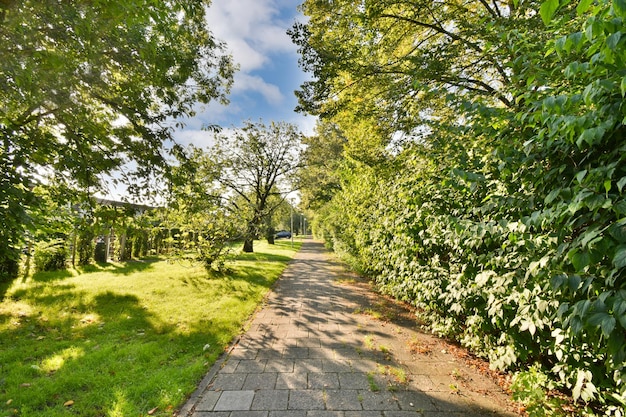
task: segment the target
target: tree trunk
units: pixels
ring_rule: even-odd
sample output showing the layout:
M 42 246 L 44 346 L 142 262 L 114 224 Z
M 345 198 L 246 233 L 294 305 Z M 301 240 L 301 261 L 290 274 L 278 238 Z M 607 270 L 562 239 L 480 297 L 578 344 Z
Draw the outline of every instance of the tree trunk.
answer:
M 123 261 L 127 260 L 126 257 L 126 234 L 124 233 L 120 235 L 119 240 L 120 249 L 119 250 L 119 261 Z
M 248 223 L 247 230 L 244 241 L 243 252 L 248 253 L 253 253 L 253 241 L 258 238 L 258 231 L 259 217 L 255 215 L 255 217 Z

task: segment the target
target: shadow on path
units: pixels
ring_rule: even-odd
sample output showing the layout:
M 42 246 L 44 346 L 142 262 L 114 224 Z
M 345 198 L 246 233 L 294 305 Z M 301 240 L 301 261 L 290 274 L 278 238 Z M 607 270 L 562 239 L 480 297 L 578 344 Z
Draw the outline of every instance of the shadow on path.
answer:
M 396 417 L 409 416 L 515 416 L 507 397 L 494 382 L 478 373 L 444 350 L 438 339 L 418 331 L 414 322 L 402 315 L 377 319 L 375 312 L 382 299 L 368 290 L 367 286 L 344 278 L 351 275 L 337 262 L 331 259 L 321 243 L 307 240 L 252 321 L 248 330 L 224 357 L 212 369 L 178 415 L 198 417 L 221 416 L 235 417 L 240 415 L 273 417 L 282 416 Z

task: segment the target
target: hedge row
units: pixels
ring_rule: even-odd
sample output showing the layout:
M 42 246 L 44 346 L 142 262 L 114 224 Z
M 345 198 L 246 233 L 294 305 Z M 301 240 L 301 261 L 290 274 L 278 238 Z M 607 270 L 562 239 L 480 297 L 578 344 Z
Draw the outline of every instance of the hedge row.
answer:
M 373 277 L 382 291 L 413 304 L 434 332 L 456 339 L 490 361 L 494 367 L 520 372 L 519 382 L 533 375 L 547 375 L 544 388 L 558 388 L 570 394 L 589 414 L 623 416 L 626 405 L 626 109 L 624 98 L 626 94 L 626 2 L 599 2 L 576 32 L 558 34 L 542 56 L 527 57 L 526 69 L 515 74 L 524 99 L 515 110 L 485 109 L 471 102 L 456 110 L 473 123 L 440 128 L 428 143 L 417 143 L 394 158 L 392 166 L 371 168 L 353 162 L 341 190 L 319 214 L 317 225 L 338 252 L 344 253 L 359 269 Z M 531 76 L 555 80 L 551 88 L 532 89 Z M 559 65 L 545 70 L 541 60 L 549 55 Z M 511 42 L 530 42 L 509 33 Z M 536 413 L 546 412 L 546 404 L 535 405 Z

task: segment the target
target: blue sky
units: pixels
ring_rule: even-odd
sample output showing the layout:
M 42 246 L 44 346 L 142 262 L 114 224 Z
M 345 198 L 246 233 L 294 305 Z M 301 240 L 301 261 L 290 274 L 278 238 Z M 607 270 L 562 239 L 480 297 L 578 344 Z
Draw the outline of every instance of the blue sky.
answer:
M 298 58 L 297 48 L 286 33 L 296 20 L 302 18 L 297 10 L 300 0 L 213 0 L 207 14 L 208 25 L 215 37 L 226 42 L 229 52 L 240 68 L 234 78 L 234 83 L 230 96 L 230 105 L 225 107 L 215 103 L 203 108 L 198 108 L 197 116 L 186 121 L 186 127 L 174 134 L 177 142 L 184 144 L 192 143 L 197 146 L 206 146 L 211 134 L 202 130 L 203 125 L 218 124 L 225 128 L 238 127 L 246 120 L 257 121 L 261 119 L 266 123 L 273 121 L 284 121 L 296 124 L 304 134 L 312 134 L 315 122 L 313 117 L 293 112 L 297 102 L 294 92 L 308 76 L 297 65 Z

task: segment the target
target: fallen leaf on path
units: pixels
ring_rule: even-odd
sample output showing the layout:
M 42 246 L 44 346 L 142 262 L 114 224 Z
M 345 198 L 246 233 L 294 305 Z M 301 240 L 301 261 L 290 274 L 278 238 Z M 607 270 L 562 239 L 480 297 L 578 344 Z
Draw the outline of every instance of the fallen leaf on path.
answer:
M 70 400 L 66 401 L 63 405 L 67 407 L 71 406 L 75 403 L 74 402 L 73 400 Z
M 148 415 L 153 415 L 158 409 L 158 407 L 156 407 L 148 411 Z

